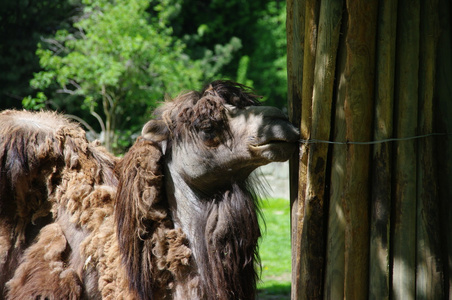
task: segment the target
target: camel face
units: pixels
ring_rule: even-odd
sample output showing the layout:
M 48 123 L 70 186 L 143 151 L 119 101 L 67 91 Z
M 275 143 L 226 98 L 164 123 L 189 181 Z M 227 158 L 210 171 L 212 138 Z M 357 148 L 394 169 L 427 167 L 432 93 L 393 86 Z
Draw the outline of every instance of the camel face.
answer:
M 183 103 L 170 103 L 162 110 L 162 120 L 153 120 L 146 124 L 143 130 L 143 136 L 159 141 L 166 146 L 166 162 L 171 165 L 171 173 L 176 172 L 190 186 L 202 188 L 208 186 L 212 189 L 218 189 L 222 184 L 226 185 L 232 182 L 245 180 L 254 169 L 271 162 L 287 160 L 295 150 L 299 136 L 297 129 L 290 123 L 285 115 L 278 108 L 247 104 L 243 105 L 239 104 L 235 105 L 216 95 L 208 95 L 198 99 L 187 101 Z

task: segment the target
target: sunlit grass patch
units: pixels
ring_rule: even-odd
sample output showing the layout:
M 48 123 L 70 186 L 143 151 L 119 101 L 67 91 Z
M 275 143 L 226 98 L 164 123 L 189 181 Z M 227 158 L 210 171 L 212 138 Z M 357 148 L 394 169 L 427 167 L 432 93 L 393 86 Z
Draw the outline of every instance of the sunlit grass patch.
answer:
M 284 199 L 270 199 L 261 201 L 261 206 L 265 222 L 261 221 L 262 236 L 259 246 L 259 250 L 262 266 L 261 280 L 258 285 L 259 293 L 259 299 L 290 299 L 291 262 L 290 227 L 290 208 L 289 201 Z

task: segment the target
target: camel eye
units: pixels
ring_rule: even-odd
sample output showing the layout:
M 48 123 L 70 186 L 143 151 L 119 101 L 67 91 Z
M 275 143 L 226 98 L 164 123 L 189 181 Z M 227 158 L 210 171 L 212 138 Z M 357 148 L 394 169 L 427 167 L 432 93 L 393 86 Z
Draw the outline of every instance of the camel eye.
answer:
M 199 131 L 199 136 L 206 146 L 211 147 L 215 147 L 219 145 L 220 141 L 217 130 L 216 129 L 212 124 L 207 124 L 203 126 L 202 125 Z
M 210 124 L 206 125 L 205 125 L 200 128 L 201 131 L 206 134 L 213 134 L 215 131 L 215 127 Z

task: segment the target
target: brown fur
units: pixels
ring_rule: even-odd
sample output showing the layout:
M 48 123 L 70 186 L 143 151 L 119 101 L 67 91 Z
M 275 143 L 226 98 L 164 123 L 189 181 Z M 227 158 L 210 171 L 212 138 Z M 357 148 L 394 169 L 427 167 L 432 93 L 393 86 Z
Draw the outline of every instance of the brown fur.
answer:
M 169 299 L 176 297 L 211 299 L 253 299 L 255 295 L 257 252 L 257 240 L 260 234 L 257 219 L 256 201 L 246 182 L 232 182 L 212 194 L 196 191 L 200 196 L 201 213 L 194 215 L 196 239 L 190 242 L 181 228 L 175 228 L 165 189 L 163 165 L 175 143 L 185 139 L 198 143 L 201 151 L 211 150 L 231 136 L 223 106 L 229 103 L 239 108 L 258 104 L 257 97 L 239 84 L 217 81 L 201 92 L 189 92 L 164 105 L 155 112 L 155 121 L 144 125 L 143 134 L 120 162 L 96 143 L 88 143 L 84 131 L 76 124 L 55 113 L 31 113 L 23 111 L 5 111 L 0 114 L 0 288 L 0 299 L 83 299 Z M 159 142 L 167 140 L 165 156 Z M 198 254 L 198 260 L 194 259 L 193 250 Z
M 46 226 L 42 228 L 36 242 L 25 251 L 22 261 L 13 278 L 7 286 L 9 291 L 8 295 L 12 299 L 79 299 L 82 292 L 82 284 L 79 277 L 73 269 L 67 266 L 64 262 L 66 260 L 65 256 L 68 255 L 67 242 L 59 225 L 54 223 Z
M 204 294 L 211 295 L 213 299 L 254 299 L 257 276 L 255 265 L 259 260 L 257 249 L 257 244 L 260 233 L 257 217 L 258 210 L 254 196 L 245 186 L 236 183 L 227 189 L 218 193 L 211 198 L 203 201 L 203 214 L 194 217 L 198 220 L 196 229 L 198 238 L 193 246 L 198 248 L 199 253 L 209 259 L 199 261 L 199 271 L 201 275 Z
M 162 157 L 161 149 L 153 142 L 139 138 L 118 166 L 118 170 L 123 174 L 118 189 L 118 201 L 116 207 L 116 222 L 118 230 L 117 235 L 122 256 L 123 263 L 126 267 L 129 277 L 130 287 L 138 292 L 143 299 L 149 298 L 155 292 L 162 298 L 167 294 L 169 299 L 170 287 L 175 277 L 181 280 L 188 275 L 191 251 L 187 246 L 187 242 L 182 232 L 173 228 L 172 222 L 168 214 L 168 210 L 163 189 L 163 178 L 162 169 L 160 165 Z

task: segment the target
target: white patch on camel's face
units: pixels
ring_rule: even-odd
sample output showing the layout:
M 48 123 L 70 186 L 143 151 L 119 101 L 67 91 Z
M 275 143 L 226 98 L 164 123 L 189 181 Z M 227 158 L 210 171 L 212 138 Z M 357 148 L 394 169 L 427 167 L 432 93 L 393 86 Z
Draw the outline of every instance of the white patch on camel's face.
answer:
M 172 141 L 171 154 L 171 161 L 172 169 L 178 173 L 190 185 L 202 187 L 208 186 L 218 188 L 220 184 L 225 184 L 235 181 L 244 181 L 252 171 L 258 167 L 274 161 L 285 161 L 290 157 L 296 148 L 299 135 L 297 129 L 293 126 L 279 109 L 271 107 L 257 106 L 249 106 L 242 109 L 226 104 L 224 108 L 225 124 L 218 123 L 201 120 L 197 120 L 200 125 L 177 141 Z

